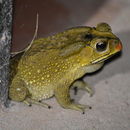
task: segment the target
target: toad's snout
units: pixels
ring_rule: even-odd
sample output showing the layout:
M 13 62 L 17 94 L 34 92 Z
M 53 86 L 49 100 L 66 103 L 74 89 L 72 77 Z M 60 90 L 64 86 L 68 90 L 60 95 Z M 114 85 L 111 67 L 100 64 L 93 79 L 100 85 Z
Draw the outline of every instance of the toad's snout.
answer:
M 116 49 L 120 51 L 122 50 L 122 44 L 120 40 L 116 46 Z

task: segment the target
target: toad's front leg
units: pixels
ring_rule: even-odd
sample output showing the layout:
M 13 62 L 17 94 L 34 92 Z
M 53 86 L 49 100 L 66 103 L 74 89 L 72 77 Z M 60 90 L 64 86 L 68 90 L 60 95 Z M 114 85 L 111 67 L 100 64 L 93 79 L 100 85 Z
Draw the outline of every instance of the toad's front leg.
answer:
M 83 113 L 85 113 L 85 109 L 87 108 L 91 108 L 89 106 L 85 105 L 77 104 L 72 101 L 70 97 L 69 90 L 70 87 L 69 86 L 66 86 L 62 87 L 57 87 L 55 90 L 55 96 L 58 102 L 62 107 L 66 109 L 70 109 L 80 111 Z
M 77 95 L 77 90 L 78 92 L 77 88 L 82 89 L 86 91 L 91 95 L 89 96 L 93 96 L 94 92 L 92 88 L 86 83 L 82 80 L 78 80 L 74 82 L 71 86 L 72 90 L 73 88 L 75 92 L 75 95 Z

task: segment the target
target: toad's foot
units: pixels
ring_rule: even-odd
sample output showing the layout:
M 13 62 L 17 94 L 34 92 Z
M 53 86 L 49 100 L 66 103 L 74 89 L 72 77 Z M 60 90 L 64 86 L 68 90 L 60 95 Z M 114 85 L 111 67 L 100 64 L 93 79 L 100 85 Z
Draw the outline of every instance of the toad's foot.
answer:
M 62 107 L 66 109 L 70 109 L 82 112 L 83 113 L 85 113 L 85 109 L 87 108 L 91 109 L 91 107 L 86 105 L 77 104 L 73 102 L 72 101 L 70 97 L 69 91 L 69 87 L 58 87 L 55 91 L 55 96 L 58 102 Z
M 48 109 L 53 108 L 51 106 L 46 103 L 40 102 L 30 98 L 28 98 L 23 101 L 23 102 L 29 106 L 33 106 L 31 105 L 33 104 L 39 105 L 46 108 L 50 108 Z
M 85 109 L 91 109 L 91 107 L 87 105 L 78 104 L 72 103 L 62 106 L 67 109 L 71 109 L 82 112 L 84 114 L 85 113 Z
M 72 85 L 71 88 L 75 89 L 74 90 L 75 95 L 77 95 L 77 90 L 78 92 L 77 88 L 85 90 L 91 95 L 89 96 L 93 96 L 94 92 L 90 86 L 88 84 L 81 80 L 79 80 L 75 81 Z

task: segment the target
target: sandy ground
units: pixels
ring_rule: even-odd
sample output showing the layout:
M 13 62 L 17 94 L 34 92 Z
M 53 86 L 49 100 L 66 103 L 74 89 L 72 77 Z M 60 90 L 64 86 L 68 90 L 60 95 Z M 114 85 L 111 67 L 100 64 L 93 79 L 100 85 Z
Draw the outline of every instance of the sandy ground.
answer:
M 110 0 L 104 2 L 102 6 L 93 14 L 91 18 L 85 22 L 81 24 L 83 25 L 90 25 L 94 26 L 97 22 L 106 21 L 112 26 L 113 32 L 117 34 L 121 40 L 123 44 L 123 50 L 122 55 L 114 60 L 111 60 L 110 63 L 106 64 L 102 70 L 94 75 L 89 75 L 84 77 L 84 80 L 93 86 L 95 93 L 93 97 L 89 97 L 87 93 L 81 90 L 78 91 L 78 95 L 75 96 L 71 90 L 71 96 L 78 102 L 92 106 L 92 110 L 86 110 L 86 113 L 84 115 L 79 112 L 68 110 L 61 108 L 54 98 L 44 101 L 53 106 L 53 108 L 49 110 L 35 105 L 29 107 L 24 104 L 20 103 L 12 102 L 10 108 L 6 109 L 0 109 L 0 130 L 130 130 L 130 42 L 129 44 L 130 38 L 130 1 L 128 0 L 122 1 L 124 0 Z M 69 2 L 62 0 L 60 1 L 67 9 L 77 11 L 78 14 L 81 10 L 85 10 L 85 4 L 87 4 L 86 0 L 81 0 L 81 3 L 75 2 L 76 7 L 83 5 L 82 7 L 77 10 L 73 7 L 74 1 L 69 3 Z M 73 17 L 72 20 L 73 21 L 77 20 L 77 17 Z M 72 25 L 75 25 L 74 21 Z

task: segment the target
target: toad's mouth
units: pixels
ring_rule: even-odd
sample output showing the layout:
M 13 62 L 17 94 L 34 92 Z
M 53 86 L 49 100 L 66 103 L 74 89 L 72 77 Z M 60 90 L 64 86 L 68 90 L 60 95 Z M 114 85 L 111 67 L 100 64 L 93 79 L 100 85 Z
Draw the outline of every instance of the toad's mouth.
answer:
M 108 54 L 102 57 L 99 57 L 96 61 L 96 59 L 90 63 L 94 64 L 101 63 L 110 58 L 114 56 L 116 53 L 114 53 L 110 55 L 109 54 L 111 53 L 108 53 Z

